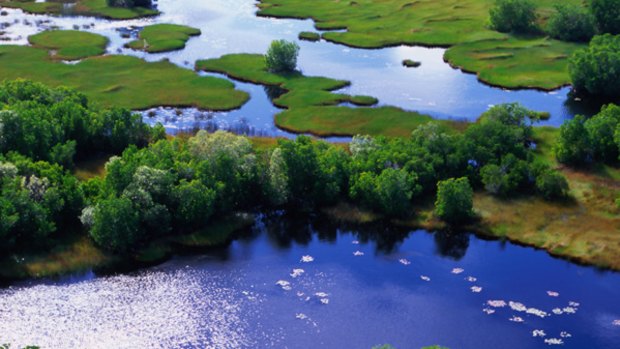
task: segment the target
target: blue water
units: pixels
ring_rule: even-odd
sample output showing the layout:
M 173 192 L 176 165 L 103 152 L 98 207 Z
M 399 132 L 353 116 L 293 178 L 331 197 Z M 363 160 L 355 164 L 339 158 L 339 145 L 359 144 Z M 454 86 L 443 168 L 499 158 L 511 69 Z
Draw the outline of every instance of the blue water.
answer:
M 188 348 L 369 348 L 376 344 L 390 343 L 399 348 L 418 348 L 424 345 L 441 344 L 453 349 L 484 348 L 547 348 L 544 339 L 562 339 L 564 348 L 620 348 L 620 326 L 614 326 L 614 320 L 620 319 L 620 303 L 617 298 L 620 287 L 620 275 L 580 266 L 550 257 L 545 252 L 496 241 L 484 241 L 472 235 L 389 230 L 380 224 L 360 230 L 332 225 L 323 220 L 275 218 L 261 220 L 227 247 L 196 256 L 178 257 L 162 265 L 128 275 L 98 277 L 91 273 L 58 280 L 32 281 L 0 291 L 0 333 L 5 341 L 21 344 L 38 343 L 45 347 Z M 513 310 L 509 307 L 493 308 L 486 303 L 490 300 L 514 301 L 550 314 L 544 318 Z M 568 306 L 573 301 L 574 314 L 555 315 L 551 310 Z M 544 330 L 546 337 L 532 337 L 533 330 Z M 294 269 L 304 269 L 298 277 L 290 276 Z M 302 263 L 303 256 L 312 256 L 313 262 Z M 509 321 L 514 316 L 522 318 L 523 323 Z M 482 288 L 478 294 L 471 291 L 473 285 Z M 463 273 L 453 274 L 454 268 L 463 268 Z M 548 296 L 547 291 L 560 293 L 557 297 Z M 493 309 L 495 313 L 488 315 L 483 309 Z

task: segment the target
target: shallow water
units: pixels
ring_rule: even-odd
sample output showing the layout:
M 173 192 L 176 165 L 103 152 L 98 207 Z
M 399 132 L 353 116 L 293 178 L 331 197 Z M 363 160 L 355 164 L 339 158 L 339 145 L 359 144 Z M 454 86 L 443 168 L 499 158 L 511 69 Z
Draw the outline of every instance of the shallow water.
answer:
M 317 75 L 348 80 L 353 84 L 343 91 L 352 94 L 370 95 L 378 98 L 381 105 L 392 105 L 429 114 L 439 118 L 474 120 L 492 105 L 510 102 L 519 102 L 532 109 L 551 112 L 552 118 L 543 124 L 558 126 L 566 119 L 578 113 L 591 114 L 592 110 L 576 101 L 567 101 L 568 87 L 551 92 L 529 90 L 513 91 L 490 87 L 479 82 L 475 76 L 450 67 L 443 59 L 444 49 L 400 46 L 375 50 L 354 49 L 326 42 L 311 43 L 297 40 L 298 32 L 313 30 L 313 21 L 256 17 L 255 0 L 214 0 L 204 1 L 182 0 L 160 0 L 157 7 L 163 12 L 160 17 L 125 21 L 111 21 L 85 17 L 55 17 L 23 14 L 20 10 L 9 10 L 9 16 L 0 17 L 0 23 L 18 21 L 5 29 L 5 36 L 13 40 L 4 43 L 27 44 L 27 36 L 54 26 L 66 29 L 79 28 L 107 36 L 111 40 L 108 52 L 135 55 L 152 61 L 166 58 L 183 67 L 191 69 L 196 59 L 213 58 L 232 53 L 264 53 L 272 40 L 283 39 L 298 41 L 301 47 L 299 62 L 300 69 L 307 75 Z M 202 36 L 190 39 L 185 50 L 158 54 L 150 54 L 123 48 L 130 39 L 121 37 L 121 28 L 125 33 L 127 28 L 138 27 L 154 23 L 173 23 L 189 25 L 202 30 Z M 246 104 L 241 110 L 230 113 L 211 113 L 221 128 L 236 130 L 247 128 L 258 134 L 292 136 L 288 133 L 274 129 L 272 117 L 276 110 L 261 89 L 248 84 L 236 83 L 239 89 L 249 92 L 259 102 Z M 182 112 L 175 122 L 168 122 L 167 127 L 171 132 L 186 131 L 195 126 L 195 111 L 190 109 Z M 422 67 L 413 69 L 403 67 L 401 61 L 408 58 L 422 62 Z M 133 35 L 137 35 L 136 29 L 128 31 Z M 202 126 L 214 127 L 214 122 Z M 265 119 L 271 119 L 266 126 Z
M 36 343 L 48 348 L 363 348 L 388 342 L 399 348 L 414 348 L 437 343 L 454 348 L 546 348 L 545 338 L 562 340 L 565 348 L 620 348 L 620 327 L 613 324 L 620 316 L 620 305 L 617 301 L 620 275 L 579 266 L 549 257 L 545 252 L 494 241 L 485 241 L 466 234 L 412 232 L 387 230 L 380 225 L 359 230 L 329 225 L 323 220 L 307 220 L 302 218 L 262 217 L 251 231 L 244 233 L 227 248 L 192 257 L 178 257 L 162 265 L 128 275 L 97 277 L 91 273 L 53 280 L 27 282 L 0 290 L 0 341 L 18 344 Z M 534 331 L 544 331 L 545 337 L 533 337 Z M 496 304 L 514 302 L 504 307 L 491 307 Z M 563 315 L 553 314 L 554 309 L 562 309 Z M 531 314 L 520 310 L 523 304 Z

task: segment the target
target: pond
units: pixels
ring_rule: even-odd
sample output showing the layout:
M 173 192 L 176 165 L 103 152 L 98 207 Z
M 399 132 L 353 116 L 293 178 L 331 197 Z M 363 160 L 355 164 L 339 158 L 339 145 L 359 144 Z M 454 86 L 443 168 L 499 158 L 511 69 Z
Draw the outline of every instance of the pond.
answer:
M 352 348 L 369 348 L 377 344 L 389 342 L 399 348 L 414 348 L 437 343 L 458 349 L 479 348 L 547 348 L 550 343 L 563 343 L 564 348 L 620 348 L 620 304 L 617 300 L 620 275 L 579 266 L 551 257 L 544 252 L 497 241 L 486 241 L 465 233 L 428 232 L 387 229 L 381 224 L 359 228 L 332 224 L 321 218 L 295 217 L 273 214 L 259 215 L 253 228 L 241 233 L 229 246 L 195 256 L 180 256 L 162 265 L 126 275 L 96 276 L 91 273 L 58 279 L 25 282 L 0 290 L 0 341 L 18 344 L 36 343 L 46 348 Z
M 442 60 L 445 49 L 401 46 L 374 50 L 356 49 L 321 41 L 316 43 L 297 40 L 300 31 L 313 31 L 313 22 L 309 20 L 263 18 L 255 16 L 256 2 L 252 0 L 215 0 L 203 1 L 181 0 L 160 0 L 157 7 L 163 14 L 154 18 L 124 21 L 112 21 L 83 17 L 55 17 L 25 14 L 11 9 L 8 16 L 0 18 L 0 22 L 17 22 L 4 29 L 11 40 L 3 43 L 27 44 L 27 36 L 43 29 L 54 27 L 67 29 L 78 28 L 107 36 L 111 40 L 108 52 L 135 55 L 151 61 L 166 59 L 191 70 L 196 59 L 213 58 L 232 53 L 264 53 L 272 40 L 283 39 L 298 41 L 301 47 L 299 66 L 304 74 L 349 80 L 353 84 L 343 92 L 377 97 L 382 105 L 392 105 L 429 114 L 438 118 L 464 120 L 474 120 L 492 105 L 511 102 L 519 102 L 531 109 L 550 112 L 552 118 L 542 124 L 557 126 L 577 113 L 591 114 L 595 111 L 568 97 L 569 87 L 550 92 L 530 90 L 512 91 L 488 86 L 478 81 L 475 76 L 451 67 Z M 165 121 L 166 128 L 172 133 L 197 128 L 221 128 L 258 135 L 293 136 L 273 126 L 273 116 L 277 111 L 261 87 L 236 82 L 238 88 L 248 92 L 256 103 L 250 102 L 237 111 L 222 113 L 209 113 L 207 122 L 192 109 L 167 110 L 154 109 L 143 114 L 156 116 L 146 121 Z M 137 28 L 154 23 L 172 23 L 189 25 L 203 30 L 201 36 L 190 40 L 184 50 L 166 53 L 152 54 L 127 49 L 123 46 L 132 39 L 122 37 L 121 33 L 137 34 Z M 420 68 L 407 68 L 401 65 L 404 59 L 413 59 L 422 63 Z

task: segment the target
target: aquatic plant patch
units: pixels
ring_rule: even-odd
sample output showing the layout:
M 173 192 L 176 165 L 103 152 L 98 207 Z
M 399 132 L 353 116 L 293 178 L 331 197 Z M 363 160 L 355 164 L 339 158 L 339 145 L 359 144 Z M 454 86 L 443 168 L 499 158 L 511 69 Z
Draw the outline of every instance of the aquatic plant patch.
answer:
M 139 38 L 127 44 L 127 46 L 133 49 L 145 51 L 151 53 L 155 53 L 166 52 L 183 49 L 189 39 L 193 36 L 199 36 L 202 32 L 198 29 L 187 26 L 171 24 L 155 24 L 157 25 L 146 26 L 139 34 Z
M 30 13 L 39 14 L 60 14 L 67 13 L 77 15 L 93 16 L 112 19 L 129 19 L 152 16 L 159 14 L 156 10 L 140 7 L 127 8 L 121 7 L 112 7 L 108 5 L 106 0 L 76 0 L 75 5 L 69 7 L 65 7 L 65 2 L 61 1 L 40 2 L 33 0 L 0 0 L 0 6 L 11 8 L 18 8 Z

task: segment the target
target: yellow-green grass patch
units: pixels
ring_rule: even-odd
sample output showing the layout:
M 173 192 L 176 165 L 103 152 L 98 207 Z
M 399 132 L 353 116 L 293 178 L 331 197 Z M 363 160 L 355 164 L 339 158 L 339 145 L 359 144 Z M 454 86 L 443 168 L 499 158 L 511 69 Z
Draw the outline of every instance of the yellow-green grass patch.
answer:
M 139 34 L 139 38 L 138 39 L 127 44 L 127 46 L 133 49 L 154 53 L 166 52 L 183 49 L 185 46 L 187 41 L 193 36 L 197 36 L 201 34 L 201 30 L 187 26 L 172 24 L 155 24 L 144 28 Z
M 490 84 L 510 88 L 526 87 L 548 89 L 561 87 L 570 80 L 566 69 L 567 57 L 576 49 L 584 45 L 570 44 L 548 39 L 549 46 L 544 49 L 531 43 L 534 39 L 503 34 L 488 28 L 489 11 L 496 1 L 492 0 L 372 0 L 346 1 L 320 0 L 311 1 L 299 0 L 260 0 L 258 15 L 288 18 L 313 18 L 318 29 L 327 30 L 346 29 L 322 34 L 323 39 L 353 47 L 376 48 L 400 45 L 414 45 L 452 47 L 445 57 L 451 64 L 479 74 L 481 80 Z M 545 25 L 547 18 L 555 11 L 553 6 L 559 2 L 555 0 L 541 0 L 536 2 L 541 26 Z M 472 53 L 472 46 L 491 49 L 497 42 L 508 41 L 511 47 L 503 53 L 487 53 L 477 56 Z M 585 4 L 583 0 L 568 0 L 562 2 L 578 5 Z M 524 53 L 515 54 L 515 48 L 518 44 L 522 46 Z
M 102 36 L 90 33 L 73 30 L 50 30 L 29 37 L 28 40 L 35 47 L 48 49 L 52 58 L 63 60 L 77 60 L 85 58 L 104 54 L 108 43 L 108 39 Z
M 71 13 L 77 15 L 93 16 L 111 19 L 131 19 L 158 15 L 160 13 L 156 10 L 139 7 L 130 8 L 116 7 L 112 7 L 108 6 L 106 0 L 76 0 Z M 60 1 L 38 2 L 34 0 L 0 0 L 0 6 L 4 7 L 21 9 L 28 13 L 41 14 L 63 14 L 64 10 L 64 4 L 70 1 Z
M 237 108 L 244 104 L 249 98 L 246 92 L 235 90 L 233 83 L 224 79 L 213 77 L 202 77 L 192 71 L 181 68 L 167 61 L 148 62 L 135 57 L 117 55 L 103 56 L 87 58 L 74 65 L 66 64 L 51 59 L 46 49 L 10 45 L 0 47 L 0 80 L 27 79 L 44 83 L 51 86 L 66 86 L 74 88 L 88 96 L 91 101 L 95 101 L 105 107 L 113 106 L 134 109 L 146 109 L 158 106 L 194 107 L 212 110 L 229 110 Z

